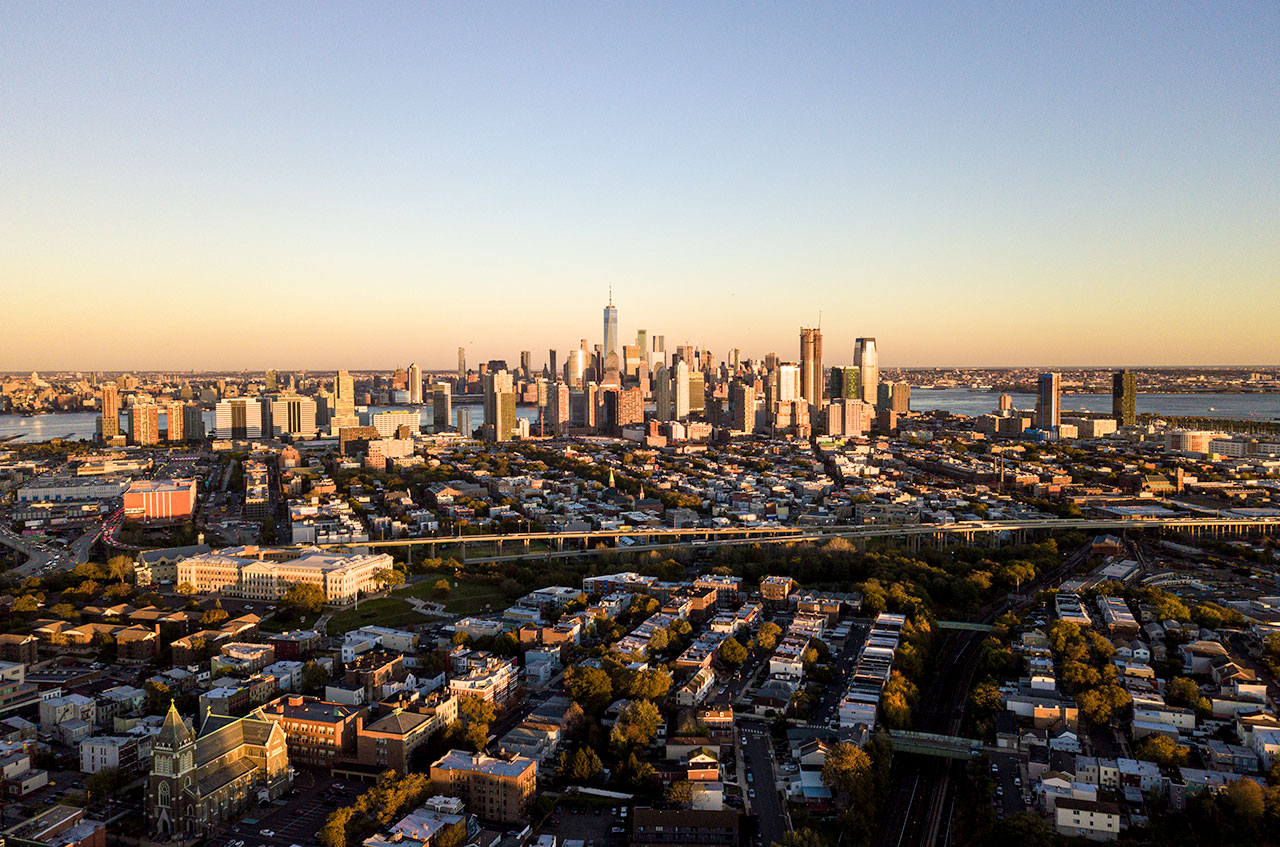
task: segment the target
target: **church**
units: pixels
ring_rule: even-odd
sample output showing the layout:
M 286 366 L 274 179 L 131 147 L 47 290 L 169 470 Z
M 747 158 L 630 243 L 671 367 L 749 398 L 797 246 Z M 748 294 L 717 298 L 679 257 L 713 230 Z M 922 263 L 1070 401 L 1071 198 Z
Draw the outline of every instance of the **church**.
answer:
M 239 718 L 209 714 L 197 736 L 188 728 L 172 704 L 159 733 L 153 741 L 153 755 L 147 795 L 148 818 L 155 837 L 161 841 L 202 837 L 214 828 L 238 820 L 246 810 L 284 795 L 292 783 L 292 774 L 288 760 L 285 732 L 280 725 L 255 713 Z

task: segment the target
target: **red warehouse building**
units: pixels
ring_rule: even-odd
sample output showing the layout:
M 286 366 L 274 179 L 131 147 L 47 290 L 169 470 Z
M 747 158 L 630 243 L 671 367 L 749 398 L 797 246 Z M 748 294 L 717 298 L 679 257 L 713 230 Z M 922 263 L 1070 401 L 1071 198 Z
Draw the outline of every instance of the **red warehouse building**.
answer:
M 192 479 L 173 479 L 169 480 L 141 480 L 132 482 L 124 495 L 124 511 L 127 518 L 150 520 L 159 519 L 178 519 L 191 517 L 196 501 L 196 481 Z

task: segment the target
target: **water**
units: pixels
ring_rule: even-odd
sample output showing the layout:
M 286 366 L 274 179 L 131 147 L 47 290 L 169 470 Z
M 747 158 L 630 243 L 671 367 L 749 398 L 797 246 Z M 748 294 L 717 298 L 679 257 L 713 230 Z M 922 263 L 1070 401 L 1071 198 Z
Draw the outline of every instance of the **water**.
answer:
M 1209 393 L 1181 394 L 1139 394 L 1137 398 L 1137 412 L 1174 417 L 1197 417 L 1265 421 L 1280 419 L 1280 393 L 1227 394 Z M 946 410 L 954 413 L 975 416 L 994 412 L 998 406 L 1000 392 L 957 388 L 953 389 L 911 389 L 911 407 L 912 411 Z M 1061 399 L 1063 414 L 1077 410 L 1108 413 L 1112 410 L 1111 394 L 1064 394 Z M 1011 393 L 1014 408 L 1028 410 L 1035 409 L 1036 395 L 1029 393 Z
M 1138 394 L 1136 411 L 1158 415 L 1264 421 L 1280 420 L 1280 393 L 1228 394 L 1201 393 L 1197 394 Z M 70 412 L 27 417 L 13 414 L 0 415 L 0 442 L 38 443 L 58 438 L 73 441 L 91 441 L 95 438 L 97 415 L 92 412 Z M 953 389 L 912 389 L 910 408 L 914 411 L 944 410 L 974 416 L 990 413 L 998 407 L 999 392 L 957 388 Z M 1063 394 L 1062 411 L 1082 410 L 1111 413 L 1110 394 Z M 456 423 L 457 408 L 470 409 L 473 428 L 485 423 L 482 404 L 458 404 L 453 407 L 451 425 Z M 1028 393 L 1012 393 L 1014 408 L 1034 410 L 1035 395 Z M 519 406 L 516 416 L 529 420 L 535 431 L 538 417 L 537 407 Z M 423 425 L 432 425 L 432 407 L 427 404 L 418 408 Z M 413 407 L 373 406 L 368 411 L 412 411 Z M 203 414 L 207 431 L 213 431 L 215 413 L 206 410 Z M 127 431 L 127 420 L 122 420 L 122 431 Z M 167 426 L 162 417 L 161 428 Z

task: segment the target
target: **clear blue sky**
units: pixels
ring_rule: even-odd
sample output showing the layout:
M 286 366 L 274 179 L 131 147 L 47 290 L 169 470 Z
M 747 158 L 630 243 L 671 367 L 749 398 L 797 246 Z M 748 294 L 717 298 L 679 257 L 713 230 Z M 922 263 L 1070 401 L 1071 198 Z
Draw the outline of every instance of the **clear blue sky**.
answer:
M 823 320 L 827 363 L 849 362 L 855 336 L 876 335 L 884 364 L 1207 364 L 1280 362 L 1280 3 L 623 4 L 585 3 L 166 4 L 10 3 L 0 6 L 0 262 L 8 314 L 0 344 L 2 368 L 141 368 L 450 366 L 461 343 L 475 361 L 576 346 L 581 336 L 598 343 L 607 284 L 613 282 L 624 341 L 640 327 L 678 342 L 798 357 L 798 327 Z

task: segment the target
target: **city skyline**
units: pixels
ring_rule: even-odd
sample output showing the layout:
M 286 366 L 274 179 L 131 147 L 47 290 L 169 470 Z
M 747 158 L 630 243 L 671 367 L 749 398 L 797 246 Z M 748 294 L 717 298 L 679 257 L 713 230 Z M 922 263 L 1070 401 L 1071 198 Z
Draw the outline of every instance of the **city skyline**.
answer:
M 594 341 L 608 285 L 613 286 L 623 344 L 639 327 L 716 351 L 790 351 L 797 327 L 822 324 L 826 363 L 846 363 L 856 337 L 890 338 L 883 365 L 1236 365 L 1280 362 L 1271 300 L 1280 253 L 1279 83 L 1280 7 L 1218 5 L 859 9 L 827 4 L 801 8 L 624 7 L 539 9 L 386 6 L 375 15 L 320 5 L 304 17 L 270 4 L 204 10 L 140 3 L 108 7 L 10 6 L 0 11 L 0 68 L 7 80 L 0 160 L 0 255 L 11 316 L 0 351 L 4 369 L 213 369 L 258 366 L 323 369 L 358 361 L 416 361 L 435 371 L 462 345 L 489 358 Z M 394 329 L 369 340 L 359 321 Z

